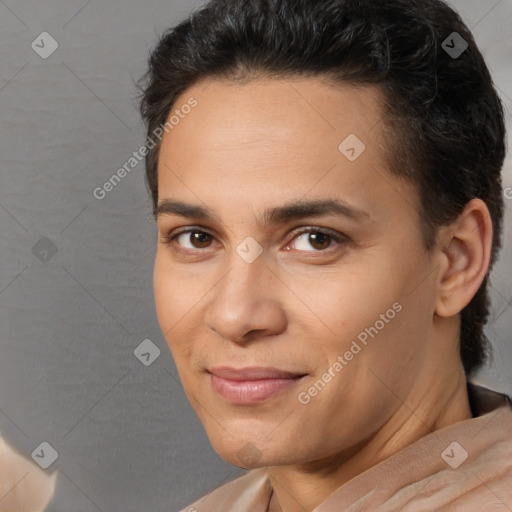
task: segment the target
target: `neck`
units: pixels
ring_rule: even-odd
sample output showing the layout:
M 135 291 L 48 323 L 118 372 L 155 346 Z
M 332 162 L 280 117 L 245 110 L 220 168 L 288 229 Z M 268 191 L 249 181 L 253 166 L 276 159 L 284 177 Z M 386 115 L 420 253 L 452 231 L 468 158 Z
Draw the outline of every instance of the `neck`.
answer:
M 432 374 L 431 379 L 418 384 L 409 394 L 393 417 L 387 422 L 370 438 L 363 441 L 349 450 L 334 454 L 327 458 L 300 465 L 267 467 L 271 484 L 274 491 L 269 512 L 311 512 L 331 495 L 340 486 L 428 434 L 437 430 L 472 417 L 467 392 L 465 375 L 462 367 L 457 360 L 450 373 L 445 366 L 439 366 L 440 370 Z

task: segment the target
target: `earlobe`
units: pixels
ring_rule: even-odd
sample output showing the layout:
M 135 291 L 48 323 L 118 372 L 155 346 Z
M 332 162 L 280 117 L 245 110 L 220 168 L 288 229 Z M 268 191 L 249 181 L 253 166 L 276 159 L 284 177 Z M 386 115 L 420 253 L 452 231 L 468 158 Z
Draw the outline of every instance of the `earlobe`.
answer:
M 436 313 L 442 317 L 450 317 L 459 313 L 471 300 L 478 290 L 488 271 L 492 246 L 492 222 L 488 208 L 482 200 L 474 199 L 467 203 L 460 216 L 449 226 L 444 230 L 441 250 L 442 266 L 438 286 L 438 295 L 436 305 Z

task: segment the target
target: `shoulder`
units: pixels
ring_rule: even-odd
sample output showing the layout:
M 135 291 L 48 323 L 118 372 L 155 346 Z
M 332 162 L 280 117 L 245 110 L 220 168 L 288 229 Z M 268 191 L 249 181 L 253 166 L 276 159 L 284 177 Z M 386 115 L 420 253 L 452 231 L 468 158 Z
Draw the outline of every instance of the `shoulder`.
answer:
M 263 468 L 250 471 L 244 475 L 216 489 L 199 500 L 181 510 L 181 512 L 253 512 L 266 511 L 271 494 L 271 490 L 266 471 Z

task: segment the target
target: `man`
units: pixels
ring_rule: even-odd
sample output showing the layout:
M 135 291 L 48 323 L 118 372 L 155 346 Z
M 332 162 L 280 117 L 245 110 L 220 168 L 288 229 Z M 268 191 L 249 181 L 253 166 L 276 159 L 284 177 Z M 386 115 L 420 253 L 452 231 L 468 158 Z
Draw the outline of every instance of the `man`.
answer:
M 202 512 L 395 511 L 512 511 L 512 411 L 507 397 L 472 385 L 469 379 L 485 360 L 487 343 L 483 331 L 488 315 L 487 279 L 499 249 L 503 209 L 500 174 L 505 152 L 503 110 L 486 66 L 472 36 L 457 14 L 440 0 L 213 0 L 163 37 L 152 53 L 143 94 L 142 113 L 148 126 L 147 178 L 159 234 L 154 273 L 155 300 L 159 323 L 171 349 L 187 396 L 202 422 L 214 449 L 229 463 L 253 470 L 183 510 Z

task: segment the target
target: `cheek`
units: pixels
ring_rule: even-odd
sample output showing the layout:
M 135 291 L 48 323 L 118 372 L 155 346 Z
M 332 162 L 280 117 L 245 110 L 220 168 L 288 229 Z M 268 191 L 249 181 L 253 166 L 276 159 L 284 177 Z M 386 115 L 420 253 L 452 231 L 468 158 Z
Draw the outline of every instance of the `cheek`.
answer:
M 323 351 L 333 360 L 350 348 L 354 340 L 361 348 L 361 353 L 356 358 L 364 365 L 377 368 L 385 367 L 395 372 L 395 361 L 408 362 L 415 358 L 420 358 L 428 336 L 431 322 L 432 296 L 431 284 L 426 280 L 419 288 L 415 283 L 419 278 L 411 263 L 407 264 L 399 259 L 382 257 L 368 265 L 362 265 L 357 271 L 352 266 L 350 272 L 342 271 L 332 275 L 331 279 L 322 281 L 322 286 L 315 288 L 311 287 L 307 297 L 307 306 L 319 316 L 315 322 L 324 334 L 326 325 L 330 330 L 327 337 L 318 337 L 320 342 L 316 346 L 323 346 Z
M 165 271 L 165 268 L 157 254 L 157 256 L 153 272 L 153 285 L 155 305 L 157 316 L 161 330 L 166 336 L 166 334 L 172 326 L 172 318 L 175 312 L 173 305 L 175 303 L 173 289 L 170 285 L 171 274 Z
M 169 262 L 165 253 L 157 251 L 153 273 L 153 282 L 155 306 L 158 322 L 180 373 L 185 370 L 197 347 L 193 340 L 200 339 L 199 331 L 203 321 L 202 301 L 212 285 L 199 275 L 194 275 L 189 271 L 181 273 L 179 267 Z
M 161 330 L 168 344 L 171 349 L 175 348 L 177 341 L 184 338 L 179 333 L 183 326 L 194 305 L 197 301 L 197 293 L 195 293 L 191 282 L 186 282 L 181 279 L 175 268 L 167 263 L 165 257 L 157 253 L 153 274 L 153 282 L 155 306 L 158 320 Z
M 168 258 L 165 253 L 165 249 L 158 249 L 153 272 L 153 281 L 155 304 L 158 318 L 163 332 L 165 333 L 177 323 L 179 319 L 191 313 L 194 306 L 199 300 L 204 291 L 200 280 L 194 278 L 189 271 L 185 274 L 181 273 L 176 265 L 170 263 Z
M 425 362 L 429 359 L 427 355 L 431 333 L 430 297 L 428 292 L 410 293 L 410 287 L 399 290 L 389 300 L 394 300 L 395 309 L 376 311 L 376 316 L 368 320 L 369 324 L 364 328 L 363 337 L 366 343 L 361 352 L 363 366 L 371 375 L 368 381 L 371 385 L 370 394 L 377 391 L 376 396 L 387 389 L 392 391 L 393 396 L 406 396 L 423 370 Z M 379 317 L 382 312 L 384 317 Z
M 302 283 L 303 287 L 307 286 L 307 293 L 302 295 L 304 302 L 310 310 L 315 313 L 314 322 L 321 328 L 329 327 L 330 333 L 329 337 L 333 336 L 339 339 L 348 340 L 353 338 L 366 328 L 371 326 L 396 302 L 398 293 L 396 289 L 396 283 L 392 284 L 376 270 L 355 272 L 352 267 L 351 272 L 341 271 L 330 274 L 326 274 L 322 280 L 316 280 L 314 287 L 311 283 Z

